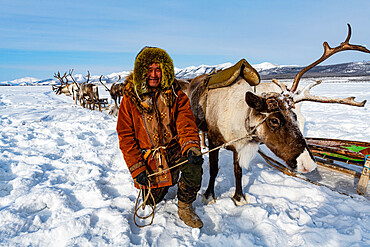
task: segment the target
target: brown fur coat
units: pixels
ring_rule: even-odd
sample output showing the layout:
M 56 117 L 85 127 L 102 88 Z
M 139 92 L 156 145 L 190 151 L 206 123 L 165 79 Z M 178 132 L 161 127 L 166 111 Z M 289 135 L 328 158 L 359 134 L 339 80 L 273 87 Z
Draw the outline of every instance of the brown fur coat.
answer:
M 143 96 L 139 97 L 135 91 L 133 85 L 132 76 L 126 79 L 126 86 L 125 93 L 122 99 L 119 111 L 117 125 L 117 130 L 119 141 L 119 145 L 127 165 L 133 178 L 148 168 L 141 153 L 141 149 L 150 149 L 154 148 L 149 136 L 154 133 L 148 133 L 143 118 L 144 115 L 153 115 L 154 118 L 162 113 L 154 114 L 153 104 L 150 97 Z M 175 90 L 174 87 L 169 90 L 160 93 L 161 100 L 169 107 L 170 117 L 170 127 L 173 131 L 172 135 L 177 136 L 181 149 L 182 155 L 191 147 L 199 147 L 199 140 L 198 129 L 195 123 L 195 119 L 190 107 L 190 103 L 188 98 L 185 93 L 180 90 Z M 163 133 L 156 133 L 159 135 L 163 135 Z M 161 143 L 165 145 L 169 143 Z

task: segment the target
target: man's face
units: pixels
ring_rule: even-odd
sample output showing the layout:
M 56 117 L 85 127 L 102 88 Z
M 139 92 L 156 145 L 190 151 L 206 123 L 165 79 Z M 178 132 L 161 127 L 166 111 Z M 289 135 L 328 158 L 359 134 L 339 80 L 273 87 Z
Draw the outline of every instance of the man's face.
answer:
M 153 88 L 154 88 L 158 87 L 161 81 L 162 72 L 160 68 L 158 63 L 151 63 L 153 64 L 149 65 L 148 74 L 147 78 L 149 86 Z

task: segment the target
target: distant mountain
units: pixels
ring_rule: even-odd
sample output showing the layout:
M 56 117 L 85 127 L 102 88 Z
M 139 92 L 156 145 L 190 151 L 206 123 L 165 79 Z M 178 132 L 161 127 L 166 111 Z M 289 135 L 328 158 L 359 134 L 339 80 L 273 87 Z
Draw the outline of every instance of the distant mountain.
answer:
M 317 66 L 305 73 L 304 77 L 327 77 L 370 76 L 370 61 L 364 61 L 362 62 L 356 62 L 328 65 Z M 292 79 L 303 67 L 295 65 L 278 65 L 266 62 L 260 64 L 252 65 L 259 73 L 262 79 Z M 233 65 L 231 62 L 218 65 L 208 65 L 192 66 L 180 69 L 175 68 L 175 73 L 177 78 L 190 79 L 202 74 L 209 73 L 213 70 L 218 70 L 227 68 Z M 0 86 L 25 85 L 55 85 L 61 83 L 56 79 L 48 79 L 42 80 L 31 77 L 26 77 L 24 78 L 18 79 L 11 81 L 6 81 L 0 82 Z M 123 79 L 131 72 L 127 71 L 123 71 L 121 72 L 113 73 L 102 77 L 102 81 L 109 84 L 117 81 L 120 74 Z M 73 76 L 77 82 L 81 83 L 85 81 L 85 77 L 79 73 Z M 90 77 L 90 82 L 99 83 L 99 79 L 100 75 L 95 75 Z
M 23 86 L 24 85 L 31 85 L 38 84 L 38 83 L 40 80 L 36 78 L 30 77 L 26 77 L 18 79 L 11 81 L 6 81 L 0 82 L 0 86 L 4 86 L 19 85 Z
M 303 77 L 308 77 L 312 78 L 317 77 L 331 77 L 366 76 L 370 76 L 370 61 L 366 61 L 362 62 L 355 62 L 338 64 L 330 65 L 325 65 L 317 66 L 311 69 L 304 74 Z M 300 66 L 278 66 L 267 69 L 264 69 L 259 72 L 262 79 L 274 79 L 272 78 L 281 79 L 290 79 L 294 78 L 296 74 L 304 68 Z
M 175 68 L 175 74 L 177 78 L 193 78 L 199 75 L 212 72 L 214 69 L 217 70 L 224 69 L 232 66 L 234 64 L 230 63 L 225 63 L 223 64 L 210 66 L 208 65 L 192 66 L 181 69 Z
M 331 65 L 327 65 L 317 66 L 305 73 L 303 77 L 327 77 L 350 76 L 370 76 L 370 61 L 365 61 L 363 62 L 355 62 Z M 266 62 L 260 64 L 252 65 L 259 73 L 262 79 L 289 79 L 293 78 L 298 72 L 304 68 L 300 66 L 294 65 L 278 65 Z M 214 66 L 202 65 L 197 67 L 193 66 L 182 69 L 175 70 L 176 74 L 176 77 L 181 78 L 194 78 L 194 77 L 202 74 L 211 72 L 214 68 L 219 69 L 224 69 L 233 65 L 230 63 Z
M 41 80 L 36 78 L 28 77 L 24 77 L 26 78 L 22 78 L 11 81 L 6 81 L 0 82 L 0 86 L 27 86 L 48 85 L 59 85 L 61 84 L 59 80 L 54 78 L 53 79 L 49 79 Z M 102 77 L 102 82 L 105 83 L 113 83 L 117 81 L 119 77 L 120 74 L 121 76 L 121 80 L 119 81 L 123 81 L 126 76 L 131 72 L 128 71 L 122 71 L 124 72 L 113 73 Z M 84 75 L 80 74 L 76 74 L 73 76 L 76 82 L 81 83 L 85 81 L 86 81 L 86 79 Z M 98 84 L 100 84 L 99 80 L 100 76 L 101 75 L 94 75 L 90 77 L 90 82 Z M 68 76 L 68 78 L 71 83 L 71 80 Z

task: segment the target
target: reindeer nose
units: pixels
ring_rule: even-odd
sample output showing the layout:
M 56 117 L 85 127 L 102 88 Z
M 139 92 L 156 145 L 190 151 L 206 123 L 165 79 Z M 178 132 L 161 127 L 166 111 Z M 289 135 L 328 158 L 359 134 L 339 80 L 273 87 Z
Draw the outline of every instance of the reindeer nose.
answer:
M 298 167 L 297 171 L 301 173 L 307 173 L 312 171 L 316 169 L 317 165 L 310 155 L 309 154 L 309 153 L 306 148 L 306 150 L 297 158 L 297 163 Z

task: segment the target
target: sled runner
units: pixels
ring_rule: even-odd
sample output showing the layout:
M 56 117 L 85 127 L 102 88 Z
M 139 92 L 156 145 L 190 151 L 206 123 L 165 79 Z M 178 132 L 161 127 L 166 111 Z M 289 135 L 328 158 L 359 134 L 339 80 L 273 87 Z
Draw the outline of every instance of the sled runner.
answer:
M 359 182 L 357 188 L 357 193 L 364 196 L 366 193 L 370 171 L 370 142 L 353 141 L 336 139 L 316 138 L 307 138 L 305 138 L 308 146 L 313 156 L 315 156 L 316 162 L 319 166 L 330 170 L 359 178 Z M 285 174 L 296 177 L 303 178 L 286 168 L 286 167 L 277 161 L 260 151 L 259 150 L 260 155 L 264 158 L 267 163 L 281 171 Z M 306 178 L 303 179 L 307 181 L 319 185 L 323 185 L 312 181 Z M 362 172 L 358 171 L 362 168 Z

